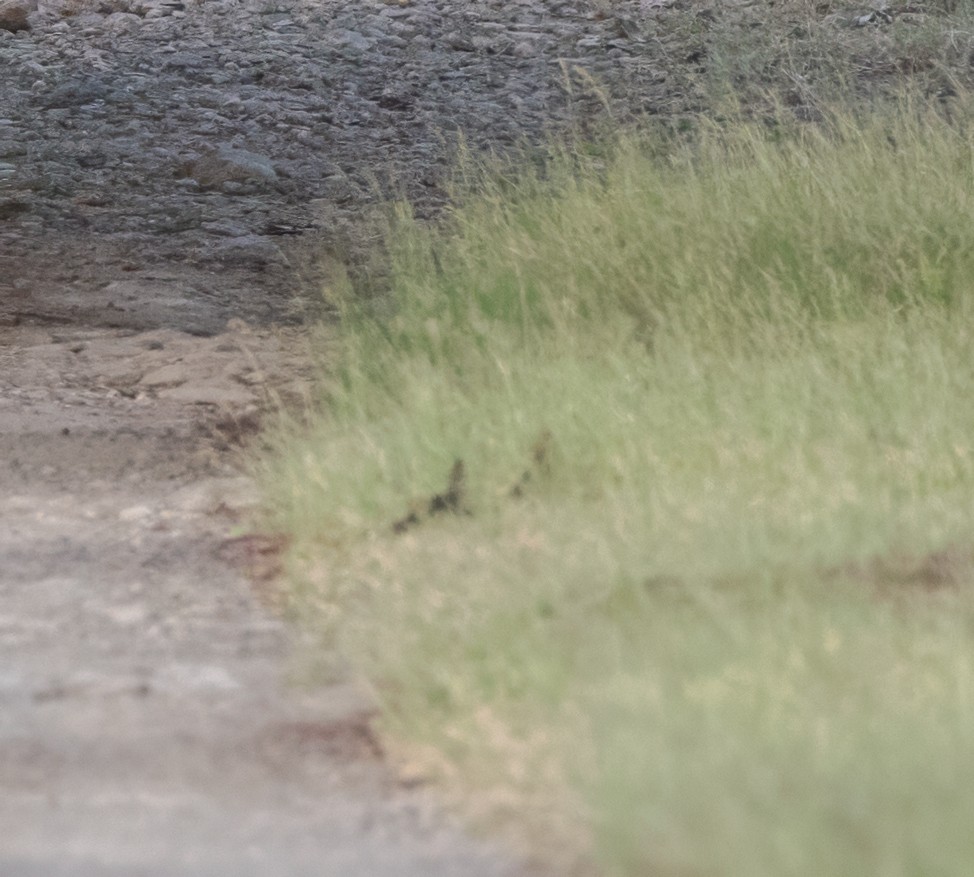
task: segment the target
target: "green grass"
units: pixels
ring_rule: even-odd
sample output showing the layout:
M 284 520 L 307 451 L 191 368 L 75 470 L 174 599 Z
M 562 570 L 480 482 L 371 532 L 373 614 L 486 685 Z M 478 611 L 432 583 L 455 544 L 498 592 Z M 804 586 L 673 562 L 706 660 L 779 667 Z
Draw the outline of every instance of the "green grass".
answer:
M 706 131 L 687 145 L 621 140 L 600 150 L 555 156 L 540 173 L 492 169 L 438 228 L 423 228 L 402 214 L 388 241 L 392 288 L 388 300 L 364 302 L 339 285 L 344 349 L 319 419 L 281 434 L 264 466 L 269 527 L 291 533 L 292 609 L 373 678 L 384 701 L 386 733 L 430 757 L 439 776 L 466 789 L 479 818 L 520 825 L 543 855 L 621 875 L 857 875 L 963 875 L 974 859 L 974 480 L 974 162 L 968 106 L 954 104 L 950 120 L 910 105 L 857 118 L 840 114 L 817 128 L 739 125 Z M 452 483 L 454 513 L 431 513 L 458 459 L 467 478 Z

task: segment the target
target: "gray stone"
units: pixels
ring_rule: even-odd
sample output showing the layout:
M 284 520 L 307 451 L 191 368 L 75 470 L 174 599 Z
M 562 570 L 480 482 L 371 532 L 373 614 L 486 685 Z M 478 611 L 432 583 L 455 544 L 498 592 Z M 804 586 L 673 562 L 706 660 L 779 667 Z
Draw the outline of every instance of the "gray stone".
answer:
M 172 387 L 182 385 L 191 379 L 193 375 L 192 370 L 185 363 L 177 362 L 164 365 L 154 369 L 141 377 L 139 383 L 148 388 Z
M 213 250 L 217 258 L 224 262 L 237 263 L 241 262 L 263 264 L 276 260 L 281 257 L 281 249 L 278 243 L 271 237 L 253 234 L 239 236 L 217 241 Z
M 184 164 L 180 169 L 180 175 L 194 179 L 202 189 L 222 188 L 226 183 L 235 183 L 259 180 L 268 182 L 277 180 L 277 173 L 269 159 L 261 155 L 241 149 L 225 146 L 205 149 L 202 155 Z
M 107 98 L 111 90 L 107 83 L 99 77 L 73 79 L 58 86 L 49 94 L 43 104 L 49 109 L 75 107 L 84 105 Z

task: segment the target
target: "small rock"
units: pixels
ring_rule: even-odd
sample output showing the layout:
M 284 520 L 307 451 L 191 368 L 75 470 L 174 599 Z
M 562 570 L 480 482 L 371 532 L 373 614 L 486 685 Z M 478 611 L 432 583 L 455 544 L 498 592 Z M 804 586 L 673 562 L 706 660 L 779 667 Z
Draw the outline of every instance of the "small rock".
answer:
M 226 324 L 226 332 L 232 333 L 252 335 L 254 331 L 252 326 L 242 319 L 238 317 L 231 317 Z M 230 350 L 237 350 L 236 346 L 232 346 Z
M 229 183 L 237 183 L 258 180 L 268 182 L 277 181 L 277 173 L 269 159 L 255 153 L 230 147 L 224 146 L 205 151 L 203 155 L 182 165 L 178 171 L 178 176 L 192 178 L 204 189 L 218 189 Z
M 185 383 L 175 387 L 164 389 L 159 392 L 158 397 L 189 404 L 211 405 L 221 407 L 232 407 L 246 405 L 253 402 L 253 394 L 237 384 L 229 381 L 215 381 L 211 383 Z
M 152 515 L 152 508 L 146 505 L 134 505 L 118 511 L 118 517 L 120 521 L 127 522 L 132 522 L 146 519 Z
M 148 613 L 145 607 L 138 604 L 131 604 L 119 606 L 109 606 L 104 609 L 104 613 L 113 623 L 126 627 L 136 625 L 142 623 L 146 618 Z
M 102 79 L 95 77 L 87 77 L 70 80 L 57 87 L 47 98 L 44 105 L 49 109 L 67 108 L 81 106 L 105 100 L 110 96 L 111 89 Z
M 0 200 L 0 220 L 9 219 L 17 215 L 29 211 L 29 204 L 25 201 L 13 199 L 15 200 Z
M 106 360 L 99 363 L 97 376 L 100 383 L 105 386 L 116 388 L 127 388 L 137 383 L 142 375 L 138 364 L 126 358 L 122 358 L 114 361 Z
M 0 29 L 13 32 L 31 29 L 28 17 L 36 7 L 36 3 L 32 3 L 28 0 L 0 0 Z
M 164 365 L 145 374 L 140 381 L 141 386 L 153 388 L 181 386 L 191 378 L 191 371 L 186 364 L 178 362 Z
M 207 233 L 215 236 L 228 237 L 241 237 L 248 234 L 248 230 L 244 224 L 225 220 L 218 220 L 202 223 L 202 227 Z
M 338 45 L 351 49 L 357 52 L 366 52 L 370 50 L 374 42 L 361 34 L 351 30 L 344 30 L 335 35 L 335 39 Z
M 235 263 L 263 265 L 276 260 L 281 256 L 281 250 L 275 241 L 267 237 L 253 234 L 247 234 L 218 241 L 214 248 L 214 252 L 218 259 L 225 263 Z
M 260 494 L 253 479 L 244 476 L 227 478 L 222 476 L 205 479 L 181 489 L 170 498 L 171 507 L 184 513 L 197 514 L 213 514 L 223 510 L 232 510 L 236 511 L 253 508 L 259 503 Z
M 161 687 L 167 690 L 183 691 L 197 689 L 212 689 L 226 691 L 238 689 L 241 685 L 225 668 L 213 665 L 178 663 L 173 663 L 162 667 L 158 674 L 158 680 Z

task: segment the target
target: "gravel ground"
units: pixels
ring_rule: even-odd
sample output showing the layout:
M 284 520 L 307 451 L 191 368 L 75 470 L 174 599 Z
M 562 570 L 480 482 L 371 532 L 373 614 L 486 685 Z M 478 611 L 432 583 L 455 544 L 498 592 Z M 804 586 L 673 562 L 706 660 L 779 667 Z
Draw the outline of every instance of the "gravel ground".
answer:
M 294 274 L 310 242 L 340 239 L 368 203 L 406 193 L 423 209 L 443 202 L 442 175 L 460 137 L 475 148 L 500 148 L 554 129 L 587 126 L 610 106 L 617 119 L 687 104 L 684 36 L 668 34 L 659 19 L 668 11 L 651 0 L 614 0 L 608 17 L 587 1 L 462 3 L 431 0 L 389 5 L 378 2 L 210 0 L 92 0 L 91 5 L 66 5 L 71 0 L 42 0 L 29 30 L 0 32 L 0 317 L 20 321 L 97 319 L 101 324 L 142 328 L 168 325 L 203 334 L 219 330 L 229 313 L 256 321 L 294 317 Z

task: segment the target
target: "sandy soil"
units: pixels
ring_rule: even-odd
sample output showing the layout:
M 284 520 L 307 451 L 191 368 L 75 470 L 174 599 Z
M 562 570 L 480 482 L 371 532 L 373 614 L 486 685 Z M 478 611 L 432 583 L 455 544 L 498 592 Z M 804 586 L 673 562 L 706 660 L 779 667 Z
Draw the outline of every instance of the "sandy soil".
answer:
M 512 859 L 462 835 L 436 807 L 426 788 L 403 789 L 385 764 L 368 727 L 373 705 L 365 689 L 349 678 L 316 689 L 294 681 L 293 636 L 245 575 L 261 545 L 241 536 L 241 515 L 254 500 L 253 486 L 239 469 L 237 450 L 273 400 L 300 398 L 308 366 L 298 329 L 251 329 L 238 320 L 214 338 L 198 337 L 173 328 L 147 330 L 103 327 L 105 311 L 93 308 L 88 322 L 67 311 L 61 324 L 0 327 L 0 873 L 6 877 L 196 875 L 495 875 L 523 873 Z M 140 292 L 153 305 L 151 283 Z

